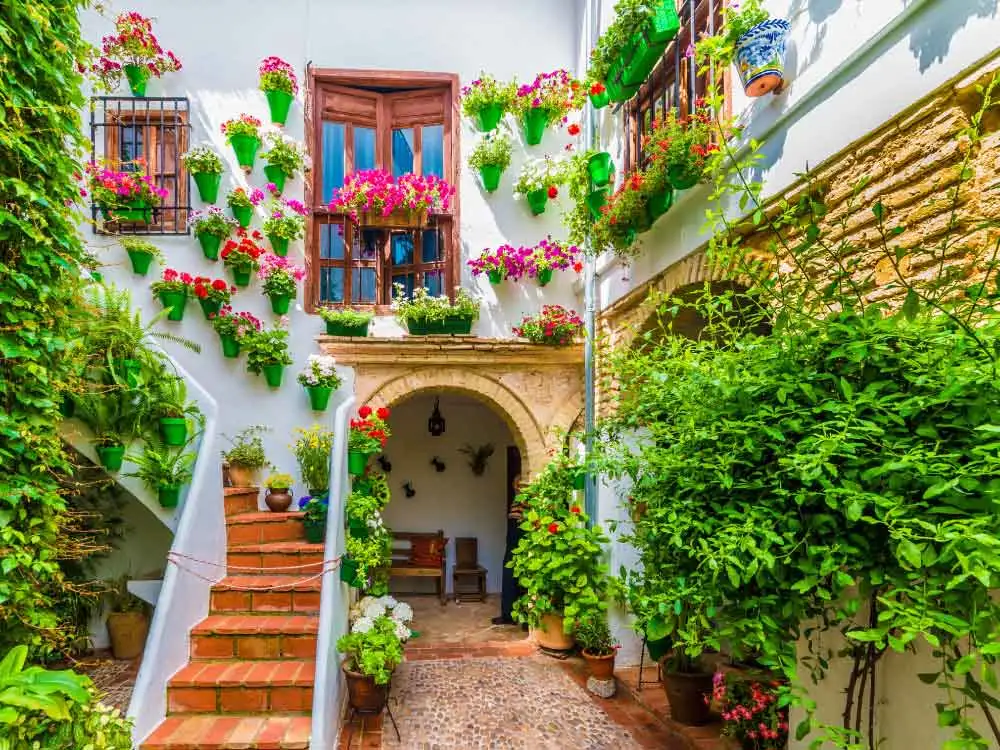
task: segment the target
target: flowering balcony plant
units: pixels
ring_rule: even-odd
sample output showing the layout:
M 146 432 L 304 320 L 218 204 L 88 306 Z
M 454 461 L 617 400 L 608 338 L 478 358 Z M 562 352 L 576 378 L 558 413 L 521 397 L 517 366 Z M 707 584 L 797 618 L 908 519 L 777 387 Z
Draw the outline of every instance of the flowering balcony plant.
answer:
M 231 286 L 224 280 L 200 276 L 194 278 L 192 286 L 193 295 L 198 301 L 207 320 L 211 320 L 213 315 L 218 314 L 222 307 L 230 303 L 232 295 L 236 290 L 236 286 Z
M 720 30 L 712 36 L 703 37 L 695 46 L 695 52 L 699 63 L 706 68 L 714 63 L 717 70 L 723 70 L 735 61 L 747 97 L 757 97 L 778 90 L 782 83 L 786 43 L 791 24 L 785 19 L 771 19 L 769 13 L 761 7 L 761 0 L 743 0 L 742 2 L 723 6 L 723 20 Z
M 235 358 L 239 356 L 241 343 L 244 338 L 262 329 L 262 322 L 248 311 L 234 312 L 231 306 L 225 305 L 215 314 L 209 316 L 213 328 L 220 337 L 224 358 Z
M 716 672 L 713 677 L 712 698 L 719 707 L 723 723 L 722 734 L 736 739 L 745 750 L 783 750 L 787 745 L 789 728 L 787 707 L 782 707 L 779 700 L 780 682 L 768 679 L 754 679 L 744 674 Z
M 473 298 L 464 289 L 457 289 L 454 302 L 444 295 L 433 297 L 425 287 L 415 288 L 411 297 L 407 297 L 403 285 L 396 283 L 394 287 L 392 308 L 398 320 L 405 325 L 411 335 L 446 334 L 468 334 L 471 330 L 472 322 L 479 317 L 479 301 Z
M 319 308 L 319 314 L 326 326 L 326 335 L 357 337 L 367 337 L 370 322 L 374 317 L 372 313 L 358 311 L 348 308 L 341 309 L 328 307 Z
M 500 81 L 482 72 L 479 77 L 461 89 L 463 115 L 475 121 L 479 131 L 488 132 L 495 129 L 505 114 L 512 111 L 517 91 L 516 83 Z
M 589 99 L 592 105 L 596 109 L 601 109 L 607 106 L 610 102 L 610 95 L 604 83 L 599 80 L 592 80 L 588 77 L 586 85 Z
M 547 156 L 529 161 L 524 166 L 514 187 L 514 192 L 516 197 L 525 199 L 534 215 L 539 215 L 545 211 L 547 200 L 554 199 L 558 196 L 558 186 L 564 183 L 566 178 L 566 163 L 562 160 L 557 160 Z
M 531 252 L 533 248 L 520 247 L 504 244 L 492 250 L 486 249 L 478 258 L 470 259 L 467 263 L 473 276 L 487 275 L 491 283 L 496 285 L 505 280 L 518 281 L 526 272 L 525 259 Z
M 283 256 L 287 255 L 289 242 L 297 240 L 304 236 L 305 228 L 305 217 L 308 211 L 302 203 L 295 199 L 272 199 L 267 218 L 263 221 L 262 228 L 276 255 Z
M 299 466 L 300 474 L 313 498 L 328 495 L 330 474 L 329 475 L 330 459 L 335 433 L 315 423 L 311 428 L 297 428 L 295 432 L 296 438 L 291 448 Z
M 89 162 L 85 168 L 89 190 L 96 205 L 100 207 L 106 220 L 141 222 L 149 222 L 151 218 L 151 206 L 157 203 L 169 194 L 166 190 L 157 186 L 152 176 L 142 173 L 145 167 L 143 159 L 121 165 L 128 168 L 122 172 L 104 163 Z
M 254 188 L 248 193 L 244 187 L 236 187 L 227 194 L 227 204 L 241 227 L 247 228 L 251 221 L 254 208 L 259 205 L 265 198 L 265 194 L 260 188 Z
M 218 259 L 219 251 L 222 241 L 230 236 L 238 226 L 238 222 L 224 214 L 223 210 L 215 206 L 211 206 L 202 211 L 195 211 L 190 214 L 187 223 L 197 238 L 207 259 L 214 261 Z
M 327 493 L 318 495 L 307 495 L 299 498 L 299 508 L 303 513 L 303 524 L 306 541 L 317 545 L 324 541 L 328 512 L 329 498 Z
M 309 355 L 306 365 L 297 377 L 298 382 L 305 387 L 310 400 L 311 408 L 315 411 L 326 411 L 331 395 L 340 385 L 342 381 L 336 370 L 336 361 L 331 355 Z
M 381 452 L 391 434 L 387 421 L 390 415 L 389 408 L 381 407 L 374 411 L 369 405 L 363 405 L 358 410 L 358 417 L 350 419 L 350 427 L 348 441 L 348 461 L 349 471 L 352 475 L 359 476 L 363 474 L 369 456 Z
M 405 174 L 395 180 L 390 173 L 383 170 L 362 170 L 348 176 L 343 186 L 336 191 L 329 205 L 331 211 L 348 214 L 353 222 L 366 225 L 423 226 L 429 214 L 448 211 L 455 189 L 445 181 L 432 175 L 424 176 Z
M 476 146 L 470 156 L 469 163 L 472 168 L 479 170 L 484 188 L 487 192 L 493 192 L 498 188 L 500 177 L 510 164 L 512 152 L 512 144 L 510 138 L 504 133 L 486 134 Z
M 264 92 L 268 102 L 272 124 L 281 126 L 285 124 L 290 107 L 294 97 L 298 91 L 298 84 L 294 69 L 291 65 L 280 58 L 274 56 L 270 56 L 263 59 L 259 67 L 259 88 Z
M 300 173 L 310 168 L 310 161 L 301 144 L 281 133 L 274 132 L 266 134 L 265 138 L 268 148 L 262 155 L 266 162 L 264 172 L 267 180 L 276 187 L 273 192 L 280 195 L 287 179 L 292 179 Z
M 595 248 L 605 249 L 610 247 L 618 256 L 627 257 L 635 253 L 634 247 L 637 233 L 648 230 L 650 221 L 647 202 L 648 198 L 644 189 L 644 181 L 641 173 L 636 173 L 626 179 L 600 210 L 600 218 L 595 222 L 592 233 L 592 241 Z
M 260 130 L 262 121 L 243 112 L 238 118 L 228 120 L 221 125 L 221 131 L 226 137 L 226 142 L 232 145 L 239 164 L 247 174 L 252 170 L 257 152 L 261 145 Z
M 713 130 L 713 118 L 710 110 L 704 106 L 704 100 L 698 100 L 696 110 L 691 116 L 679 117 L 675 109 L 669 110 L 663 119 L 654 121 L 652 129 L 644 139 L 644 146 L 649 158 L 649 165 L 644 172 L 647 194 L 651 195 L 651 209 L 656 216 L 664 212 L 653 206 L 653 195 L 669 188 L 680 190 L 692 187 L 701 180 L 708 158 L 719 150 L 719 146 L 712 142 Z
M 102 54 L 93 68 L 103 88 L 109 93 L 114 91 L 120 83 L 123 73 L 127 80 L 133 96 L 144 97 L 147 83 L 150 77 L 160 78 L 164 73 L 180 71 L 182 64 L 170 50 L 165 53 L 153 32 L 150 19 L 135 12 L 120 13 L 115 22 L 115 33 L 102 38 Z
M 182 154 L 181 160 L 185 168 L 192 174 L 199 192 L 199 196 L 202 201 L 209 204 L 214 204 L 217 200 L 223 169 L 223 164 L 221 159 L 214 149 L 207 145 L 199 145 Z
M 272 254 L 264 254 L 260 259 L 260 265 L 257 278 L 263 282 L 262 287 L 263 293 L 269 297 L 273 312 L 279 315 L 287 315 L 291 300 L 295 298 L 297 293 L 297 285 L 305 276 L 305 269 L 295 265 L 286 258 Z
M 572 343 L 580 334 L 583 328 L 583 320 L 574 312 L 566 309 L 559 305 L 545 305 L 539 315 L 524 317 L 520 326 L 513 329 L 514 335 L 525 338 L 534 343 L 556 346 L 564 346 Z
M 527 275 L 536 279 L 540 287 L 550 283 L 554 270 L 566 270 L 571 268 L 578 273 L 582 270 L 581 251 L 579 247 L 556 241 L 549 237 L 540 242 L 534 247 L 524 260 L 524 265 Z
M 247 370 L 255 375 L 263 373 L 269 387 L 277 389 L 281 385 L 284 367 L 293 363 L 289 353 L 287 319 L 282 318 L 270 329 L 263 328 L 252 332 L 245 336 L 242 343 L 247 352 Z
M 183 319 L 185 307 L 193 282 L 193 277 L 187 273 L 180 273 L 174 269 L 168 268 L 163 271 L 161 280 L 151 283 L 151 291 L 158 296 L 165 309 L 169 310 L 167 318 L 172 321 L 179 321 Z
M 557 122 L 565 122 L 570 111 L 580 109 L 583 103 L 582 85 L 565 70 L 560 69 L 551 72 L 538 74 L 532 83 L 518 87 L 514 108 L 521 118 L 526 142 L 531 146 L 540 143 L 546 127 Z
M 245 229 L 240 229 L 237 234 L 238 240 L 228 240 L 222 250 L 221 257 L 226 267 L 232 271 L 236 285 L 244 287 L 249 285 L 251 274 L 255 273 L 260 267 L 260 257 L 266 253 L 257 243 L 261 238 L 260 232 L 254 231 L 248 234 Z

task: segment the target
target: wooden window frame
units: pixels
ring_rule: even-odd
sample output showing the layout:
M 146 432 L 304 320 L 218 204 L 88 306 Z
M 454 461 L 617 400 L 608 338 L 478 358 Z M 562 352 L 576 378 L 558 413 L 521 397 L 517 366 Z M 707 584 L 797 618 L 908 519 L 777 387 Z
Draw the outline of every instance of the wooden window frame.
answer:
M 305 187 L 305 203 L 312 208 L 306 220 L 306 261 L 305 308 L 308 313 L 316 313 L 319 306 L 348 307 L 386 314 L 390 308 L 392 266 L 388 265 L 389 241 L 385 241 L 377 266 L 377 288 L 383 293 L 383 302 L 374 304 L 351 304 L 351 270 L 354 260 L 331 262 L 320 258 L 321 227 L 325 224 L 343 223 L 347 253 L 352 249 L 354 227 L 347 216 L 330 212 L 324 203 L 330 198 L 322 195 L 322 174 L 321 145 L 323 121 L 322 104 L 317 104 L 321 92 L 349 90 L 356 94 L 377 88 L 378 93 L 403 96 L 407 93 L 416 94 L 439 88 L 445 98 L 442 123 L 415 122 L 408 124 L 392 123 L 384 105 L 385 97 L 375 98 L 380 104 L 372 127 L 376 127 L 376 164 L 391 171 L 392 132 L 395 127 L 442 124 L 444 137 L 444 179 L 457 189 L 447 214 L 432 218 L 428 229 L 440 224 L 444 234 L 443 263 L 412 265 L 443 268 L 443 289 L 450 297 L 460 278 L 460 197 L 457 191 L 460 171 L 460 118 L 459 79 L 458 74 L 408 71 L 386 71 L 316 68 L 310 66 L 307 71 L 308 84 L 305 105 L 305 139 L 314 167 Z M 320 268 L 331 266 L 344 268 L 344 303 L 319 302 Z M 346 174 L 353 172 L 353 144 L 352 125 L 347 122 L 345 129 Z M 415 132 L 414 150 L 415 154 L 414 169 L 418 174 L 422 166 L 421 131 L 419 127 Z M 414 246 L 414 258 L 418 257 L 422 235 L 418 234 Z

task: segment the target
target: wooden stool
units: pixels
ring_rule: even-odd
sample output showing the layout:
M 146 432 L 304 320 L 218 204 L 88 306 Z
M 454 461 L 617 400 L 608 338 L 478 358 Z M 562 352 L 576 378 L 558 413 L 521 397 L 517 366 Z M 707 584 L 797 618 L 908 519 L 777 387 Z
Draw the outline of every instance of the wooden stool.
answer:
M 486 584 L 487 570 L 478 564 L 478 543 L 477 538 L 455 538 L 456 561 L 453 571 L 453 593 L 456 602 L 469 601 L 484 601 L 486 596 Z

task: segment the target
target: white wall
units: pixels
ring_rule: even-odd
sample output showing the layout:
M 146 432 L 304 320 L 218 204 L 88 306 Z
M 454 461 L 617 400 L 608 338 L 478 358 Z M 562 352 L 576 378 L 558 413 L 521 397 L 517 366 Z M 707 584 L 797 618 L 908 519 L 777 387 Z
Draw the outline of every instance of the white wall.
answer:
M 488 570 L 487 589 L 491 592 L 500 592 L 506 539 L 506 448 L 514 443 L 506 423 L 490 408 L 471 398 L 452 394 L 441 394 L 440 410 L 446 421 L 446 432 L 438 437 L 431 437 L 426 423 L 434 408 L 434 394 L 420 394 L 393 408 L 391 417 L 392 433 L 384 452 L 393 467 L 389 477 L 393 497 L 383 514 L 386 525 L 398 532 L 433 532 L 442 529 L 447 538 L 448 592 L 452 590 L 451 571 L 455 564 L 455 537 L 476 537 L 478 541 L 479 563 Z M 495 449 L 483 476 L 474 475 L 460 449 L 467 444 L 477 447 L 492 443 Z M 393 591 L 433 591 L 433 580 L 395 578 L 392 583 Z M 437 472 L 430 462 L 435 455 L 447 466 L 444 472 Z M 407 499 L 402 484 L 411 482 L 416 496 Z
M 308 61 L 318 67 L 422 70 L 458 73 L 464 84 L 485 70 L 497 76 L 529 81 L 539 72 L 573 66 L 578 52 L 579 4 L 578 0 L 512 0 L 502 3 L 472 3 L 465 0 L 422 0 L 418 4 L 396 0 L 285 0 L 281 3 L 231 0 L 158 2 L 113 0 L 104 16 L 90 10 L 83 15 L 84 33 L 95 44 L 112 29 L 115 14 L 130 9 L 154 17 L 154 30 L 164 48 L 173 50 L 183 63 L 183 70 L 149 82 L 148 95 L 182 95 L 191 99 L 192 145 L 209 140 L 227 161 L 219 201 L 234 184 L 247 184 L 219 130 L 221 122 L 247 111 L 267 122 L 267 103 L 257 87 L 257 66 L 263 57 L 276 54 L 295 66 L 301 85 Z M 196 305 L 189 303 L 184 322 L 163 325 L 205 347 L 200 356 L 169 344 L 165 347 L 220 401 L 220 432 L 231 435 L 250 423 L 267 423 L 274 429 L 266 439 L 269 457 L 284 471 L 297 472 L 288 447 L 293 428 L 314 423 L 305 392 L 294 380 L 308 355 L 317 351 L 313 338 L 322 332 L 322 322 L 299 308 L 290 312 L 294 365 L 286 369 L 284 386 L 276 392 L 245 371 L 245 359 L 223 359 L 217 338 Z M 517 145 L 514 160 L 496 193 L 487 197 L 464 162 L 477 137 L 464 125 L 461 137 L 462 165 L 460 186 L 463 286 L 477 288 L 465 269 L 465 260 L 501 243 L 534 244 L 550 232 L 559 237 L 559 212 L 554 205 L 536 219 L 512 194 L 512 186 L 526 151 Z M 477 287 L 483 294 L 483 316 L 474 330 L 478 335 L 507 337 L 525 313 L 537 311 L 543 303 L 558 303 L 582 311 L 570 279 L 562 273 L 542 292 L 529 281 L 521 286 L 507 284 L 494 291 L 483 278 Z M 104 263 L 106 279 L 132 287 L 138 304 L 152 313 L 161 309 L 147 287 L 161 272 L 154 266 L 147 278 L 133 276 L 124 253 L 115 243 L 84 228 L 86 238 Z M 154 238 L 173 268 L 228 279 L 222 264 L 205 261 L 194 236 Z M 270 323 L 274 317 L 256 281 L 233 297 L 235 309 L 246 309 Z M 527 147 L 531 157 L 562 153 L 565 136 L 550 132 L 541 146 Z M 290 113 L 286 133 L 303 138 L 302 94 Z M 388 318 L 376 321 L 375 334 L 399 335 L 402 331 Z M 286 187 L 285 196 L 303 198 L 301 177 Z M 262 187 L 265 183 L 260 158 L 248 184 Z M 291 248 L 289 256 L 301 265 L 306 250 L 300 241 Z M 194 190 L 193 207 L 201 207 Z

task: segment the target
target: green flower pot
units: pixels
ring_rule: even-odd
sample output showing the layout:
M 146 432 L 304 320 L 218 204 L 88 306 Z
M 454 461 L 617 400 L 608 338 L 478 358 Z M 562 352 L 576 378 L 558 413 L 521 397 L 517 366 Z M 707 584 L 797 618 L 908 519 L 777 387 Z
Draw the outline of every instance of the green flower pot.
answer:
M 623 54 L 624 63 L 622 75 L 622 81 L 624 85 L 640 85 L 644 83 L 657 63 L 661 58 L 667 42 L 654 42 L 645 32 L 638 32 L 632 36 L 628 50 Z
M 331 396 L 334 390 L 332 387 L 314 386 L 306 386 L 306 390 L 308 394 L 312 411 L 322 412 L 327 410 Z
M 289 92 L 274 90 L 267 90 L 265 94 L 269 107 L 271 122 L 276 125 L 285 125 L 293 99 L 293 95 Z
M 203 252 L 204 258 L 214 261 L 218 260 L 222 238 L 212 235 L 203 233 L 196 235 Z
M 207 299 L 200 299 L 199 297 L 198 301 L 206 320 L 210 320 L 213 315 L 217 315 L 222 305 L 221 301 Z
M 672 188 L 668 187 L 662 191 L 650 193 L 648 197 L 647 204 L 649 211 L 651 217 L 654 221 L 668 211 L 672 207 L 674 197 Z
M 365 472 L 368 461 L 368 454 L 360 451 L 348 450 L 348 471 L 351 476 L 362 476 Z
M 203 172 L 201 173 L 194 173 L 193 177 L 198 190 L 201 201 L 208 204 L 214 204 L 217 200 L 222 177 L 222 173 L 213 173 Z
M 553 277 L 553 268 L 545 268 L 538 271 L 536 278 L 537 282 L 540 287 L 543 287 L 550 283 Z
M 253 214 L 253 207 L 238 206 L 230 206 L 230 209 L 234 217 L 242 228 L 248 228 L 251 222 Z
M 539 215 L 544 213 L 548 198 L 547 189 L 543 188 L 535 191 L 528 192 L 526 196 L 526 200 L 533 215 Z
M 150 223 L 152 214 L 150 203 L 143 200 L 136 199 L 128 202 L 123 205 L 110 207 L 102 206 L 101 211 L 106 221 L 114 221 L 136 223 Z
M 120 470 L 124 461 L 125 445 L 112 445 L 97 447 L 96 450 L 101 466 L 107 470 L 116 472 Z
M 340 568 L 340 580 L 355 588 L 361 588 L 364 582 L 359 579 L 359 566 L 357 562 L 346 556 L 341 559 Z
M 498 285 L 502 283 L 504 279 L 501 271 L 497 270 L 492 270 L 488 272 L 488 276 L 489 280 L 492 285 Z
M 169 446 L 182 446 L 186 444 L 188 428 L 186 418 L 159 418 L 159 428 L 160 434 L 165 444 Z
M 325 530 L 325 523 L 317 522 L 303 522 L 306 541 L 312 544 L 321 544 L 324 542 Z
M 682 190 L 691 188 L 699 182 L 701 178 L 700 172 L 696 169 L 687 169 L 682 166 L 676 165 L 668 168 L 668 179 L 675 190 Z
M 272 247 L 275 255 L 282 257 L 288 256 L 287 255 L 289 244 L 289 240 L 286 238 L 277 237 L 269 234 L 267 238 Z
M 589 99 L 593 107 L 598 110 L 608 106 L 611 100 L 611 97 L 606 87 L 605 90 L 599 94 L 589 94 Z
M 252 170 L 257 152 L 261 144 L 260 140 L 257 136 L 239 135 L 230 137 L 230 142 L 237 158 L 238 163 L 244 170 L 248 172 Z
M 354 520 L 350 520 L 348 523 L 348 528 L 350 536 L 356 539 L 368 539 L 370 535 L 370 532 L 367 524 L 362 521 Z
M 494 165 L 486 165 L 479 168 L 484 189 L 491 194 L 498 189 L 500 180 L 503 170 L 500 166 Z
M 179 321 L 183 320 L 187 298 L 187 292 L 162 292 L 158 295 L 163 306 L 169 310 L 167 319 L 173 321 Z
M 524 136 L 528 145 L 538 145 L 542 140 L 545 130 L 549 123 L 549 116 L 547 112 L 540 108 L 531 108 L 524 116 L 522 121 Z
M 476 125 L 481 132 L 489 132 L 497 128 L 503 116 L 503 112 L 502 107 L 498 104 L 490 104 L 483 107 L 476 115 Z
M 262 369 L 268 386 L 275 389 L 281 386 L 283 375 L 284 365 L 276 363 L 265 364 Z
M 268 182 L 274 184 L 279 196 L 283 191 L 287 177 L 286 173 L 279 166 L 267 164 L 263 170 Z
M 231 269 L 234 280 L 234 284 L 239 287 L 247 287 L 250 283 L 252 271 L 248 269 L 240 269 L 235 267 Z
M 137 97 L 145 97 L 147 84 L 150 74 L 148 69 L 143 66 L 128 64 L 123 66 L 123 70 L 132 94 Z
M 582 490 L 585 488 L 586 480 L 586 472 L 582 469 L 578 469 L 574 475 L 572 481 L 572 488 L 575 490 Z
M 677 34 L 680 28 L 680 21 L 674 0 L 659 0 L 654 4 L 654 13 L 646 25 L 646 33 L 652 41 L 665 44 L 673 39 Z
M 603 187 L 609 183 L 614 173 L 614 167 L 611 156 L 608 152 L 599 152 L 591 157 L 588 162 L 588 168 L 592 183 L 594 187 Z
M 227 334 L 225 335 L 220 335 L 220 338 L 222 346 L 223 356 L 227 358 L 237 358 L 240 353 L 240 344 L 238 339 L 233 335 Z
M 290 295 L 270 295 L 269 298 L 271 303 L 272 311 L 278 315 L 285 315 L 288 313 L 291 301 L 294 298 Z
M 174 508 L 178 507 L 181 490 L 181 485 L 160 485 L 157 490 L 158 494 L 158 501 L 162 508 Z
M 327 335 L 336 336 L 361 337 L 367 337 L 370 321 L 353 326 L 327 321 L 325 323 Z
M 449 334 L 460 335 L 470 335 L 473 322 L 472 317 L 455 317 L 450 317 L 444 321 L 444 332 Z
M 154 256 L 146 252 L 135 250 L 126 250 L 131 262 L 133 272 L 139 275 L 144 275 L 148 272 Z
M 602 209 L 607 203 L 611 187 L 607 186 L 591 191 L 587 196 L 586 201 L 591 214 L 595 220 L 602 216 Z
M 409 334 L 419 336 L 424 335 L 428 335 L 429 331 L 427 321 L 406 320 L 407 330 Z

